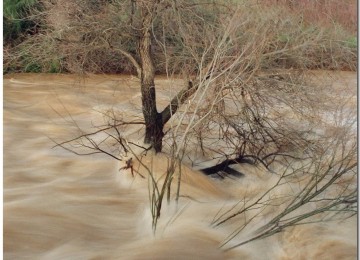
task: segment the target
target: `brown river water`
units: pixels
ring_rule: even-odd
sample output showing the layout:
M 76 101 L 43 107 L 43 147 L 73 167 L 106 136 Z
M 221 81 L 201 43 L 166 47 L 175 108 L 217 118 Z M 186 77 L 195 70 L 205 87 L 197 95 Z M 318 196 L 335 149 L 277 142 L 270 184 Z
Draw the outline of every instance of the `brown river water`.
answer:
M 130 76 L 108 75 L 95 75 L 84 77 L 69 75 L 13 74 L 4 76 L 3 107 L 4 151 L 3 202 L 4 259 L 284 259 L 357 259 L 357 222 L 355 217 L 339 223 L 318 223 L 294 227 L 271 237 L 253 242 L 233 250 L 224 251 L 218 247 L 231 232 L 231 227 L 214 228 L 209 224 L 224 204 L 235 202 L 244 196 L 253 196 L 266 189 L 272 180 L 272 175 L 244 164 L 245 178 L 222 181 L 209 178 L 185 166 L 181 197 L 178 205 L 165 203 L 155 237 L 152 232 L 147 180 L 137 177 L 133 178 L 129 172 L 119 172 L 122 163 L 104 155 L 77 156 L 61 148 L 53 148 L 55 140 L 64 140 L 72 138 L 78 133 L 78 127 L 85 129 L 102 120 L 99 111 L 110 108 L 121 111 L 129 117 L 141 117 L 141 99 L 137 80 Z M 335 75 L 327 80 L 334 81 L 340 92 L 343 87 L 356 89 L 356 73 L 347 72 Z M 178 86 L 171 90 L 166 87 L 169 82 L 166 78 L 158 78 L 157 83 L 160 108 L 173 96 Z M 151 158 L 153 170 L 160 172 L 166 170 L 166 155 L 161 154 Z M 265 223 L 267 215 L 266 211 L 253 228 Z M 245 231 L 240 240 L 248 235 Z

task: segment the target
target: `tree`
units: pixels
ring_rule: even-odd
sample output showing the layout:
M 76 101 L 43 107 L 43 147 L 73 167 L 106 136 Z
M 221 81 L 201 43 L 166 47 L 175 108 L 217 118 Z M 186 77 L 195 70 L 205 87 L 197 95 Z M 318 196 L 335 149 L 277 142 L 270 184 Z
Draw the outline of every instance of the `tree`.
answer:
M 169 18 L 165 17 L 171 13 L 176 14 L 181 9 L 185 9 L 190 10 L 191 6 L 197 8 L 194 13 L 201 11 L 202 4 L 188 3 L 181 1 L 161 1 L 157 0 L 145 1 L 117 1 L 111 2 L 111 8 L 106 9 L 106 5 L 100 5 L 104 8 L 97 6 L 99 10 L 95 9 L 94 4 L 82 1 L 77 1 L 73 4 L 76 11 L 74 15 L 83 17 L 76 21 L 75 19 L 70 21 L 71 29 L 60 38 L 56 38 L 64 50 L 73 52 L 65 56 L 71 56 L 75 53 L 79 53 L 79 48 L 87 48 L 94 45 L 90 51 L 97 50 L 99 44 L 103 48 L 126 57 L 131 63 L 135 69 L 137 76 L 140 80 L 140 86 L 142 97 L 142 107 L 145 124 L 145 135 L 144 142 L 152 145 L 156 152 L 160 152 L 162 149 L 163 130 L 164 126 L 182 103 L 193 93 L 196 86 L 189 80 L 186 85 L 160 113 L 157 109 L 156 102 L 156 88 L 154 80 L 156 67 L 154 65 L 156 58 L 153 51 L 156 40 L 160 31 L 153 28 L 161 26 L 164 27 Z M 173 33 L 177 35 L 180 25 L 176 23 L 171 23 Z M 102 20 L 101 23 L 97 20 L 99 16 L 103 17 L 104 13 L 113 20 Z M 69 38 L 74 38 L 72 28 L 76 28 L 76 40 L 69 40 Z M 177 40 L 182 37 L 172 35 L 170 40 Z M 88 22 L 92 27 L 87 27 Z M 120 17 L 120 21 L 116 20 Z M 87 16 L 90 14 L 94 16 Z
M 282 220 L 302 203 L 315 203 L 318 195 L 318 185 L 323 185 L 320 190 L 329 190 L 339 178 L 354 170 L 354 146 L 346 144 L 341 153 L 334 152 L 336 145 L 344 143 L 343 135 L 319 136 L 317 123 L 326 121 L 320 116 L 329 95 L 325 88 L 314 81 L 304 72 L 314 64 L 313 56 L 325 41 L 321 36 L 324 32 L 319 27 L 308 31 L 300 17 L 287 18 L 282 9 L 275 9 L 271 13 L 246 2 L 236 8 L 221 2 L 140 0 L 136 1 L 104 1 L 100 3 L 78 0 L 71 3 L 73 7 L 68 10 L 72 15 L 67 21 L 68 28 L 54 37 L 70 68 L 88 71 L 97 66 L 101 54 L 125 57 L 132 65 L 140 81 L 144 122 L 124 119 L 113 111 L 104 111 L 105 124 L 92 131 L 82 130 L 77 138 L 56 144 L 73 152 L 79 147 L 70 146 L 74 142 L 90 151 L 81 154 L 104 153 L 119 160 L 137 145 L 122 134 L 123 127 L 131 125 L 145 125 L 144 142 L 151 144 L 156 153 L 163 150 L 165 131 L 168 137 L 167 142 L 171 159 L 163 181 L 159 182 L 148 167 L 146 173 L 151 180 L 151 200 L 154 228 L 159 217 L 163 198 L 171 195 L 170 188 L 184 155 L 195 151 L 202 153 L 202 159 L 212 159 L 220 161 L 217 166 L 224 169 L 232 163 L 246 162 L 264 167 L 271 173 L 280 176 L 275 188 L 293 178 L 295 183 L 301 183 L 302 172 L 310 172 L 319 179 L 310 177 L 309 183 L 289 202 L 287 210 L 279 213 L 264 229 L 259 238 L 279 231 L 278 226 L 285 227 L 301 221 L 303 217 Z M 156 70 L 165 71 L 168 77 L 172 75 L 183 75 L 185 85 L 160 112 L 157 108 L 155 78 Z M 330 199 L 324 211 L 350 202 L 353 211 L 354 191 L 346 188 L 340 196 Z M 221 225 L 228 220 L 249 210 L 261 203 L 267 193 L 249 207 L 223 216 L 214 224 Z M 322 183 L 334 172 L 338 178 Z M 102 139 L 95 138 L 99 133 L 106 134 Z M 120 149 L 112 149 L 114 141 Z M 139 147 L 147 152 L 149 147 Z M 330 138 L 332 146 L 326 143 Z M 178 185 L 176 197 L 180 194 Z
M 162 151 L 163 130 L 164 126 L 175 113 L 180 105 L 195 91 L 197 86 L 193 85 L 192 81 L 188 81 L 187 86 L 182 90 L 172 99 L 170 103 L 162 112 L 158 112 L 156 105 L 156 89 L 154 80 L 155 76 L 154 57 L 152 50 L 153 41 L 152 38 L 156 37 L 153 29 L 155 21 L 158 17 L 159 13 L 166 11 L 166 9 L 173 9 L 176 16 L 180 9 L 185 8 L 195 7 L 200 4 L 193 3 L 187 4 L 181 1 L 180 6 L 177 1 L 165 1 L 154 0 L 150 1 L 131 1 L 131 15 L 130 20 L 137 32 L 138 46 L 138 56 L 140 61 L 138 64 L 135 58 L 128 52 L 124 50 L 120 50 L 122 54 L 129 58 L 136 68 L 141 85 L 142 103 L 142 107 L 145 123 L 145 137 L 144 142 L 149 143 L 153 146 L 156 152 Z M 180 31 L 181 24 L 176 24 Z M 164 20 L 162 24 L 164 27 Z

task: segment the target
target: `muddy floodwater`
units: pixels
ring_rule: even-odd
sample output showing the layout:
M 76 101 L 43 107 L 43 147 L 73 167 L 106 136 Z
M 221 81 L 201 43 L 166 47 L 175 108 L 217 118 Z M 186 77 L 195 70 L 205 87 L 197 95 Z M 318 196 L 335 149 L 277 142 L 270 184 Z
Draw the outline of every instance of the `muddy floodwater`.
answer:
M 79 128 L 86 129 L 101 122 L 102 116 L 100 112 L 110 108 L 120 111 L 128 118 L 141 119 L 141 97 L 137 79 L 130 76 L 110 75 L 95 75 L 83 77 L 72 75 L 13 74 L 4 76 L 3 96 L 4 162 L 3 189 L 4 201 L 4 259 L 201 259 L 348 259 L 357 259 L 357 222 L 355 216 L 342 222 L 317 223 L 293 227 L 271 237 L 250 243 L 234 250 L 224 251 L 218 247 L 231 232 L 230 228 L 214 228 L 209 224 L 225 203 L 235 202 L 244 196 L 252 196 L 266 189 L 272 175 L 245 164 L 243 170 L 246 174 L 243 178 L 223 181 L 209 178 L 194 170 L 186 167 L 184 184 L 181 189 L 182 196 L 178 205 L 165 203 L 155 237 L 152 232 L 148 188 L 148 181 L 128 172 L 120 172 L 121 163 L 105 155 L 77 156 L 61 148 L 53 148 L 56 141 L 71 139 L 78 134 Z M 181 82 L 173 82 L 161 77 L 157 79 L 157 97 L 160 108 L 166 104 L 181 86 Z M 345 88 L 356 91 L 356 73 L 346 72 L 322 76 L 333 83 L 339 93 Z M 166 167 L 165 154 L 153 157 L 152 162 L 155 171 L 163 171 Z M 253 228 L 266 222 L 267 216 L 265 211 Z M 238 238 L 246 238 L 246 232 Z

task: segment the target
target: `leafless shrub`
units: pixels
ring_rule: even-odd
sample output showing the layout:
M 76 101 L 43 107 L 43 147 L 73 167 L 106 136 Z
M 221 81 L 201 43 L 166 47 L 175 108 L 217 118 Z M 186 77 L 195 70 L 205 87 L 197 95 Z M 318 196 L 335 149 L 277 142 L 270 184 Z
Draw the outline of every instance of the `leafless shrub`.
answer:
M 304 184 L 299 192 L 279 202 L 285 208 L 277 215 L 252 238 L 244 243 L 271 235 L 311 217 L 333 210 L 346 213 L 349 204 L 351 214 L 356 211 L 354 204 L 356 191 L 341 178 L 347 175 L 353 175 L 356 166 L 354 142 L 348 138 L 348 126 L 328 136 L 316 135 L 317 127 L 315 123 L 321 117 L 322 102 L 328 98 L 325 90 L 316 85 L 307 78 L 306 69 L 313 67 L 314 59 L 309 51 L 322 47 L 324 31 L 306 31 L 302 25 L 286 16 L 282 17 L 281 10 L 263 11 L 246 1 L 236 9 L 230 9 L 225 5 L 205 5 L 184 1 L 168 2 L 138 1 L 138 9 L 133 9 L 131 1 L 105 5 L 98 9 L 80 0 L 75 2 L 77 7 L 67 33 L 58 40 L 68 52 L 65 59 L 76 68 L 84 68 L 91 71 L 99 65 L 98 54 L 108 50 L 124 57 L 131 63 L 140 81 L 145 122 L 129 121 L 113 113 L 104 113 L 107 123 L 90 132 L 82 132 L 74 139 L 56 144 L 71 151 L 80 148 L 79 154 L 104 153 L 118 160 L 129 151 L 138 156 L 132 149 L 137 145 L 122 134 L 123 127 L 133 124 L 145 124 L 145 138 L 159 153 L 163 141 L 169 145 L 163 150 L 171 156 L 166 173 L 160 179 L 154 174 L 154 170 L 146 166 L 149 177 L 149 194 L 153 224 L 155 230 L 165 196 L 171 200 L 171 185 L 185 155 L 195 147 L 200 147 L 203 158 L 236 161 L 262 165 L 274 174 L 278 174 L 279 179 L 271 188 L 251 203 L 236 211 L 235 207 L 216 219 L 214 224 L 219 226 L 251 209 L 270 205 L 273 201 L 267 195 L 285 184 Z M 163 53 L 162 60 L 168 77 L 178 73 L 185 76 L 186 86 L 176 94 L 161 113 L 157 112 L 154 81 L 155 69 L 153 65 L 157 58 L 152 56 L 152 41 Z M 296 210 L 305 205 L 320 205 L 316 210 L 296 215 Z M 216 8 L 213 24 L 202 17 L 209 12 L 208 8 Z M 327 198 L 328 192 L 336 186 L 341 188 L 340 193 Z M 148 134 L 147 129 L 158 124 L 155 134 L 162 133 L 161 137 Z M 224 244 L 232 240 L 249 222 L 237 229 Z M 179 196 L 181 173 L 179 175 L 175 200 Z M 138 50 L 134 50 L 134 42 L 140 45 Z M 159 137 L 160 141 L 154 142 L 154 137 Z M 150 147 L 139 147 L 146 151 Z M 169 27 L 164 26 L 171 20 Z M 249 220 L 256 220 L 256 215 Z M 197 4 L 203 8 L 196 9 Z
M 59 0 L 55 1 L 44 1 L 44 11 L 36 15 L 47 25 L 40 28 L 40 32 L 30 37 L 19 46 L 10 49 L 14 57 L 6 63 L 6 67 L 23 66 L 20 57 L 25 53 L 31 56 L 36 63 L 45 64 L 49 53 L 41 53 L 42 48 L 51 48 L 52 56 L 61 61 L 62 71 L 76 72 L 113 73 L 117 72 L 136 73 L 133 63 L 124 55 L 124 51 L 139 59 L 137 55 L 137 41 L 141 26 L 141 16 L 139 10 L 144 1 L 103 1 L 99 2 Z M 330 21 L 337 21 L 345 27 L 351 27 L 346 21 L 353 18 L 353 5 L 331 0 L 325 1 L 302 1 L 294 3 L 294 8 L 288 8 L 287 3 L 275 4 L 264 1 L 257 3 L 253 1 L 243 1 L 237 5 L 237 21 L 239 27 L 235 34 L 228 36 L 238 42 L 238 53 L 247 48 L 248 38 L 257 37 L 259 45 L 264 40 L 268 44 L 257 57 L 262 68 L 308 68 L 345 69 L 355 70 L 357 61 L 355 36 L 333 23 L 329 29 Z M 221 0 L 210 3 L 179 1 L 163 1 L 157 4 L 159 10 L 152 24 L 152 51 L 157 73 L 181 73 L 184 67 L 190 74 L 200 70 L 196 66 L 199 62 L 205 49 L 208 49 L 205 61 L 213 54 L 210 47 L 219 35 L 219 23 L 227 23 L 236 7 Z M 323 16 L 319 18 L 311 18 L 315 13 Z M 40 71 L 48 71 L 46 65 Z M 338 4 L 347 8 L 337 8 Z M 279 1 L 289 3 L 294 1 Z M 188 49 L 189 44 L 194 48 Z M 328 16 L 324 17 L 324 10 Z M 357 24 L 351 20 L 350 24 Z M 318 13 L 320 7 L 323 11 Z M 341 10 L 348 14 L 342 14 Z
M 333 121 L 328 115 L 325 119 L 327 128 L 332 124 L 333 131 L 318 135 L 316 139 L 316 145 L 321 147 L 312 153 L 311 157 L 300 161 L 289 158 L 282 161 L 282 166 L 277 168 L 277 179 L 270 188 L 255 198 L 237 204 L 219 214 L 214 218 L 213 225 L 217 227 L 227 224 L 230 220 L 236 222 L 236 218 L 246 219 L 247 221 L 239 223 L 237 227 L 221 245 L 229 250 L 258 239 L 262 239 L 282 231 L 288 227 L 310 223 L 339 220 L 343 220 L 357 214 L 357 190 L 356 186 L 357 172 L 357 151 L 356 134 L 353 129 L 356 123 L 356 117 L 352 111 L 337 109 L 332 113 Z M 259 214 L 268 208 L 272 212 L 270 220 L 262 226 L 247 240 L 237 243 L 232 242 L 239 233 L 245 229 L 247 225 L 259 218 Z M 291 187 L 291 193 L 286 192 L 286 196 L 281 195 L 283 185 Z M 339 103 L 347 100 L 338 98 Z

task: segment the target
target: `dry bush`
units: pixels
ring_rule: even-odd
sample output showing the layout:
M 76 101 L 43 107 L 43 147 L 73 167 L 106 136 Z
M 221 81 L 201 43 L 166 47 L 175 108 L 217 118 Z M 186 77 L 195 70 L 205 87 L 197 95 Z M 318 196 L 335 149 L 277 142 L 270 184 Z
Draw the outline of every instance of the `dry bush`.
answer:
M 303 71 L 297 70 L 280 71 L 264 69 L 261 56 L 276 41 L 266 21 L 256 23 L 259 34 L 247 37 L 242 32 L 240 12 L 233 15 L 220 26 L 219 31 L 225 32 L 216 40 L 206 33 L 202 40 L 209 43 L 198 63 L 199 70 L 194 78 L 198 88 L 179 114 L 175 115 L 171 123 L 169 147 L 176 150 L 175 154 L 189 154 L 200 147 L 203 160 L 217 159 L 221 158 L 225 161 L 247 162 L 264 165 L 269 171 L 278 176 L 277 181 L 263 194 L 245 203 L 238 202 L 214 221 L 214 226 L 225 225 L 238 216 L 249 220 L 237 227 L 224 243 L 223 247 L 229 243 L 267 208 L 276 205 L 277 209 L 272 208 L 273 218 L 248 240 L 232 245 L 229 249 L 278 233 L 291 226 L 314 222 L 342 219 L 355 215 L 357 211 L 356 169 L 357 165 L 356 138 L 352 130 L 356 122 L 354 115 L 342 107 L 348 100 L 337 97 L 337 106 L 327 107 L 328 102 L 333 99 L 324 85 L 311 81 Z M 291 47 L 285 46 L 279 51 L 267 52 L 270 61 L 280 53 L 286 56 L 295 49 L 305 46 L 317 46 L 317 39 L 304 38 L 306 40 L 295 42 Z M 292 193 L 287 192 L 280 197 L 276 194 L 285 185 L 293 186 Z M 320 128 L 329 130 L 329 121 L 337 123 L 331 127 L 335 130 L 319 134 Z M 324 111 L 333 111 L 333 120 L 324 115 Z M 189 35 L 196 39 L 197 31 L 191 31 Z M 236 45 L 241 39 L 243 46 Z M 211 58 L 206 57 L 206 53 L 211 53 Z
M 197 90 L 183 109 L 183 114 L 175 115 L 172 129 L 176 132 L 173 136 L 185 136 L 189 134 L 199 139 L 202 155 L 210 157 L 221 157 L 243 159 L 247 158 L 261 163 L 267 167 L 277 155 L 297 157 L 299 152 L 304 156 L 311 156 L 302 152 L 307 150 L 309 143 L 308 137 L 312 131 L 309 123 L 316 115 L 320 97 L 327 99 L 321 88 L 314 88 L 312 83 L 306 78 L 303 70 L 275 71 L 278 55 L 290 56 L 294 50 L 317 45 L 317 40 L 298 36 L 301 41 L 294 41 L 289 47 L 286 43 L 280 48 L 277 35 L 273 30 L 274 24 L 270 23 L 269 19 L 274 14 L 263 15 L 255 15 L 259 20 L 250 19 L 253 13 L 244 14 L 243 9 L 239 8 L 231 17 L 222 20 L 218 27 L 204 26 L 202 32 L 194 30 L 186 31 L 186 35 L 178 35 L 189 41 L 202 37 L 203 49 L 202 56 L 196 56 L 195 61 L 197 70 L 192 71 L 194 80 Z M 285 30 L 286 22 L 279 18 L 277 25 L 278 31 Z M 188 53 L 196 53 L 197 46 L 186 44 Z M 178 22 L 186 29 L 189 22 L 184 19 Z M 285 111 L 294 119 L 285 121 Z M 296 60 L 308 60 L 297 52 L 300 57 Z M 258 32 L 254 35 L 248 26 Z M 181 140 L 177 147 L 182 150 Z M 212 150 L 216 146 L 216 156 Z M 253 12 L 260 12 L 257 8 Z M 180 128 L 181 124 L 187 127 Z M 299 129 L 299 121 L 302 125 Z M 214 34 L 219 36 L 215 39 Z
M 318 24 L 323 27 L 332 28 L 335 24 L 342 26 L 346 30 L 352 33 L 357 33 L 357 2 L 354 0 L 346 0 L 342 1 L 330 0 L 296 0 L 298 1 L 290 0 L 266 0 L 261 2 L 269 7 L 276 5 L 280 5 L 285 7 L 287 11 L 295 14 L 302 17 L 307 24 Z
M 265 192 L 243 203 L 237 203 L 217 216 L 214 220 L 213 225 L 222 226 L 230 222 L 237 223 L 235 218 L 240 218 L 239 223 L 222 245 L 229 250 L 258 239 L 262 239 L 283 231 L 287 228 L 294 226 L 327 221 L 340 221 L 357 215 L 357 201 L 356 174 L 357 164 L 356 137 L 348 129 L 354 124 L 346 120 L 344 127 L 343 131 L 338 131 L 328 138 L 326 142 L 322 143 L 323 152 L 318 152 L 313 158 L 303 161 L 299 164 L 290 159 L 285 166 L 277 169 L 279 174 L 276 182 Z M 268 215 L 266 223 L 261 226 L 245 241 L 232 242 L 248 225 L 260 218 L 265 211 Z M 289 188 L 284 190 L 284 186 Z M 243 219 L 248 220 L 243 223 Z
M 270 1 L 264 1 L 257 3 L 253 1 L 243 1 L 237 4 L 239 35 L 231 36 L 239 42 L 238 52 L 247 47 L 248 38 L 262 36 L 258 41 L 267 40 L 269 45 L 257 54 L 263 68 L 311 68 L 356 70 L 356 49 L 357 45 L 353 29 L 347 32 L 346 28 L 353 24 L 353 3 L 340 1 L 282 1 L 276 1 L 276 4 Z M 113 73 L 136 73 L 136 70 L 122 51 L 126 51 L 137 58 L 137 43 L 140 21 L 134 1 L 103 1 L 99 2 L 58 0 L 44 2 L 44 10 L 40 17 L 45 21 L 38 34 L 28 37 L 21 45 L 9 50 L 15 58 L 7 59 L 5 69 L 15 66 L 19 70 L 25 66 L 20 56 L 27 55 L 36 63 L 44 64 L 48 63 L 47 53 L 41 54 L 42 48 L 52 48 L 51 52 L 61 64 L 62 71 L 76 72 Z M 197 66 L 204 52 L 217 38 L 219 25 L 231 17 L 235 4 L 219 1 L 212 4 L 201 4 L 201 2 L 171 1 L 163 1 L 159 12 L 153 22 L 152 35 L 152 49 L 157 73 L 180 73 L 185 67 L 190 74 L 199 70 Z M 210 58 L 213 53 L 208 52 L 206 56 Z M 40 66 L 43 72 L 48 68 Z M 190 43 L 194 48 L 187 49 Z M 318 18 L 315 13 L 323 15 Z M 213 39 L 207 37 L 212 33 Z M 265 25 L 265 30 L 259 24 Z
M 64 61 L 59 55 L 57 51 L 57 44 L 56 40 L 50 37 L 50 38 L 46 35 L 40 34 L 35 37 L 30 38 L 13 48 L 5 48 L 4 54 L 3 61 L 5 71 L 12 72 L 60 72 L 65 70 L 65 66 Z
M 169 78 L 175 74 L 183 74 L 187 84 L 169 103 L 160 114 L 172 119 L 165 126 L 165 151 L 172 157 L 162 182 L 155 178 L 152 169 L 148 169 L 151 211 L 155 230 L 165 195 L 169 200 L 174 174 L 185 155 L 192 155 L 200 147 L 202 160 L 215 159 L 226 162 L 246 162 L 256 165 L 262 165 L 279 177 L 278 182 L 258 198 L 250 206 L 235 213 L 230 211 L 219 219 L 216 224 L 220 225 L 254 207 L 272 204 L 267 195 L 273 190 L 288 183 L 306 183 L 301 189 L 287 200 L 280 202 L 285 209 L 273 218 L 254 238 L 262 238 L 280 231 L 284 228 L 299 223 L 304 219 L 331 210 L 346 212 L 345 204 L 350 203 L 350 214 L 355 212 L 353 187 L 349 185 L 332 197 L 321 197 L 339 183 L 344 183 L 342 176 L 354 175 L 356 147 L 348 130 L 352 124 L 340 125 L 333 135 L 318 136 L 317 124 L 323 108 L 319 105 L 328 99 L 326 91 L 308 79 L 306 69 L 316 67 L 317 50 L 326 45 L 329 39 L 326 31 L 320 28 L 307 28 L 299 18 L 295 19 L 291 14 L 284 14 L 284 9 L 278 8 L 263 10 L 258 6 L 246 1 L 231 9 L 223 5 L 207 5 L 194 8 L 195 4 L 186 1 L 166 2 L 157 7 L 156 19 L 145 10 L 145 18 L 152 17 L 153 27 L 152 36 L 161 52 L 151 58 L 163 55 L 164 67 Z M 96 54 L 111 50 L 128 59 L 143 80 L 143 71 L 138 62 L 140 56 L 134 48 L 143 21 L 140 16 L 130 16 L 125 11 L 133 10 L 129 2 L 103 5 L 100 9 L 79 0 L 68 29 L 59 41 L 64 51 L 68 51 L 65 58 L 74 68 L 96 70 L 100 60 Z M 127 125 L 144 123 L 130 122 L 116 114 L 104 112 L 106 123 L 91 131 L 84 131 L 76 138 L 57 144 L 75 153 L 79 147 L 81 154 L 94 153 L 104 153 L 118 160 L 137 147 L 146 151 L 150 147 L 142 147 L 132 142 L 124 134 Z M 304 204 L 319 203 L 320 209 L 302 215 L 290 215 Z M 335 51 L 331 50 L 320 59 L 332 65 Z M 351 66 L 354 52 L 350 51 L 348 56 L 344 55 L 345 63 Z M 217 8 L 214 16 L 206 16 L 213 8 Z M 241 225 L 234 234 L 243 230 Z M 177 199 L 181 187 L 177 186 Z M 143 106 L 144 118 L 147 111 Z M 229 241 L 235 237 L 230 235 Z

